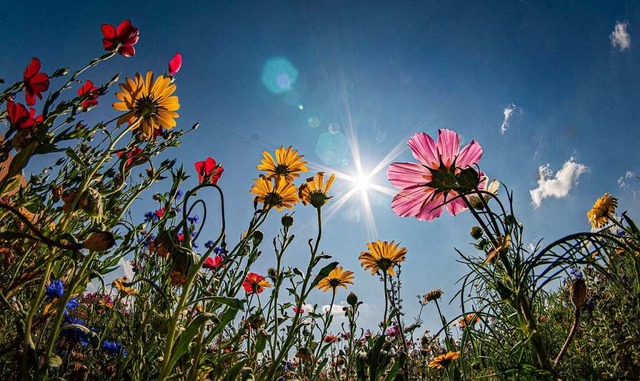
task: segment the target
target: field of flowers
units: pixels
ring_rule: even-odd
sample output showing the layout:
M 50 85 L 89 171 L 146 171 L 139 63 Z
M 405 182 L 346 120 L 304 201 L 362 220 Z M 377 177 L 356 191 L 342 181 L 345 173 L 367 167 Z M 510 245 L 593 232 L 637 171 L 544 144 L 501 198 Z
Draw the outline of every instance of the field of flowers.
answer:
M 407 141 L 416 163 L 393 163 L 387 170 L 388 181 L 399 190 L 390 207 L 401 217 L 414 217 L 425 225 L 444 214 L 470 213 L 478 224 L 469 228 L 475 253 L 458 252 L 468 271 L 452 299 L 462 306 L 458 317 L 441 314 L 442 290 L 429 291 L 420 298 L 421 312 L 439 315 L 443 327 L 437 332 L 425 331 L 419 322 L 407 325 L 399 295 L 402 264 L 411 260 L 400 243 L 377 240 L 364 244 L 359 259 L 364 270 L 379 279 L 385 312 L 378 327 L 359 326 L 361 300 L 353 292 L 347 296 L 346 322 L 336 334 L 331 311 L 338 288 L 350 288 L 355 274 L 322 252 L 323 207 L 332 202 L 334 175 L 321 172 L 309 175 L 305 156 L 289 145 L 264 153 L 250 191 L 254 198 L 254 210 L 241 240 L 231 240 L 226 236 L 224 192 L 217 184 L 225 170 L 210 157 L 185 168 L 175 160 L 153 161 L 157 154 L 177 149 L 184 134 L 200 131 L 176 128 L 180 100 L 174 94 L 182 57 L 176 54 L 162 75 L 152 71 L 95 85 L 89 78 L 104 60 L 135 56 L 140 31 L 126 19 L 118 25 L 102 25 L 104 54 L 75 72 L 64 68 L 45 74 L 37 57 L 26 63 L 23 77 L 8 85 L 0 78 L 0 120 L 5 121 L 0 148 L 0 322 L 0 380 L 311 380 L 435 380 L 640 379 L 640 230 L 627 214 L 616 214 L 617 198 L 605 193 L 586 215 L 594 230 L 573 234 L 532 250 L 522 241 L 524 228 L 513 209 L 513 195 L 504 184 L 489 180 L 479 166 L 483 150 L 476 140 L 461 148 L 458 133 L 442 129 L 436 138 L 420 132 Z M 309 238 L 307 267 L 292 267 L 284 257 L 293 240 L 294 208 L 314 208 L 317 236 Z M 130 212 L 133 204 L 159 180 L 166 180 L 167 190 L 152 195 L 158 209 L 138 217 Z M 82 121 L 100 103 L 113 103 L 112 119 L 89 126 Z M 331 307 L 325 312 L 310 311 L 306 304 L 312 292 L 332 293 Z M 217 238 L 197 247 L 206 219 L 220 220 Z M 132 265 L 134 275 L 109 281 L 123 259 Z M 274 265 L 263 275 L 252 269 L 259 256 L 270 256 Z M 51 166 L 34 173 L 29 161 L 36 156 L 47 156 Z M 266 238 L 260 227 L 278 223 L 279 234 Z M 199 185 L 183 192 L 187 176 L 197 176 Z M 89 283 L 100 285 L 95 293 L 86 291 Z M 106 91 L 118 83 L 114 96 Z M 207 210 L 219 210 L 218 215 L 207 215 Z M 52 79 L 63 84 L 52 89 Z

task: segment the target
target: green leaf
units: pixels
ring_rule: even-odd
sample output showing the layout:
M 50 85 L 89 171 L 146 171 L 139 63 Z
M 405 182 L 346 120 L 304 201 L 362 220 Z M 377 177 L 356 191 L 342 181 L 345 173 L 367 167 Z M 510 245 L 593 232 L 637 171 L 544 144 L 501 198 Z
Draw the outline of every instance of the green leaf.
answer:
M 7 176 L 12 177 L 17 174 L 27 165 L 37 146 L 38 142 L 33 140 L 29 145 L 20 151 L 13 159 L 10 164 L 9 169 Z
M 311 289 L 315 288 L 318 283 L 323 279 L 328 276 L 328 275 L 332 270 L 336 268 L 339 263 L 340 262 L 331 262 L 331 263 L 322 268 L 318 274 L 315 278 L 310 287 L 310 289 Z
M 220 316 L 220 320 L 218 324 L 215 326 L 209 335 L 212 338 L 219 334 L 227 325 L 229 323 L 234 319 L 239 309 L 229 308 Z
M 226 305 L 232 308 L 244 311 L 244 303 L 241 299 L 219 296 L 210 296 L 212 297 L 207 297 L 200 299 L 203 300 L 210 300 L 215 302 L 218 303 Z
M 402 352 L 401 351 L 398 357 L 395 361 L 392 367 L 385 378 L 384 381 L 392 381 L 400 368 L 403 365 L 406 360 L 406 353 Z
M 168 369 L 172 369 L 179 358 L 188 351 L 189 345 L 193 339 L 198 333 L 205 323 L 209 321 L 209 314 L 199 314 L 183 332 L 180 336 L 178 343 L 174 348 L 168 365 Z
M 256 340 L 255 347 L 256 352 L 261 353 L 265 348 L 267 339 L 267 335 L 265 331 L 264 330 L 260 330 L 257 334 Z
M 68 157 L 81 168 L 83 168 L 87 166 L 87 164 L 77 155 L 73 149 L 69 148 L 65 151 L 65 152 Z

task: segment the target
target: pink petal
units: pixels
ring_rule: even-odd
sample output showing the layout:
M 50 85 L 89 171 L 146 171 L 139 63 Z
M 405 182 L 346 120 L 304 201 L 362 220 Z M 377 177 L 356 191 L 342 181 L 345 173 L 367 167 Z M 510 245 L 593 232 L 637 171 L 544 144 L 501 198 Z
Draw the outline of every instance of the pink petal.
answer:
M 462 198 L 456 198 L 455 200 L 449 201 L 446 205 L 446 207 L 449 212 L 452 216 L 454 216 L 463 211 L 467 209 L 466 204 Z M 458 195 L 456 194 L 449 194 L 449 200 L 450 200 Z
M 426 133 L 422 132 L 414 135 L 407 143 L 411 149 L 414 157 L 417 160 L 422 164 L 428 167 L 435 168 L 439 168 L 438 150 L 435 141 Z
M 459 152 L 459 138 L 458 134 L 453 131 L 445 129 L 440 129 L 437 144 L 438 153 L 442 161 L 446 167 L 450 167 L 452 163 L 455 159 Z
M 459 168 L 465 168 L 468 166 L 472 166 L 478 163 L 483 153 L 482 147 L 474 140 L 472 140 L 471 143 L 464 147 L 459 154 L 455 165 Z
M 422 207 L 419 214 L 415 216 L 418 220 L 425 221 L 430 221 L 441 216 L 444 210 L 443 197 L 442 193 L 436 195 L 435 194 L 430 198 L 428 200 Z
M 431 174 L 424 166 L 413 163 L 394 163 L 388 168 L 387 175 L 388 180 L 397 188 L 402 189 L 406 189 L 418 186 L 423 186 L 431 180 Z
M 433 196 L 433 192 L 432 188 L 416 188 L 410 189 L 403 190 L 395 196 L 392 202 L 392 210 L 401 217 L 416 216 L 423 210 L 423 205 Z

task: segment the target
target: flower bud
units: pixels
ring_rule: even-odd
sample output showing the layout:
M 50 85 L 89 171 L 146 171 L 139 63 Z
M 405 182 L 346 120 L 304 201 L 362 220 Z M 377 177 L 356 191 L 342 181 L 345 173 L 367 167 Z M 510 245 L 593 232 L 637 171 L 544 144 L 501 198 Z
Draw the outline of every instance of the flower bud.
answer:
M 470 231 L 470 233 L 471 237 L 477 240 L 481 238 L 483 235 L 483 231 L 481 227 L 477 226 L 473 226 Z
M 358 303 L 358 298 L 356 294 L 352 292 L 350 292 L 346 299 L 347 303 L 351 306 L 353 307 L 354 306 Z
M 284 214 L 281 219 L 281 222 L 284 228 L 289 228 L 293 225 L 294 221 L 293 217 L 289 214 Z

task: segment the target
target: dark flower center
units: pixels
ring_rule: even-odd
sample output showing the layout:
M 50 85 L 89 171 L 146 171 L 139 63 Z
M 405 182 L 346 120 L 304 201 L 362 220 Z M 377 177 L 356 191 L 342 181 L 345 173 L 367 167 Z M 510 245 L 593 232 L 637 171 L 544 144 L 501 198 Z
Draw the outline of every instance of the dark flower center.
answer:
M 271 192 L 265 195 L 264 204 L 268 206 L 278 206 L 282 205 L 283 198 L 278 193 L 274 192 Z
M 288 165 L 280 164 L 276 166 L 275 170 L 275 174 L 278 175 L 287 175 L 290 173 L 290 169 Z
M 148 95 L 143 97 L 136 100 L 135 107 L 137 111 L 138 115 L 144 118 L 150 117 L 156 114 L 159 108 L 157 100 L 152 97 L 153 96 Z

